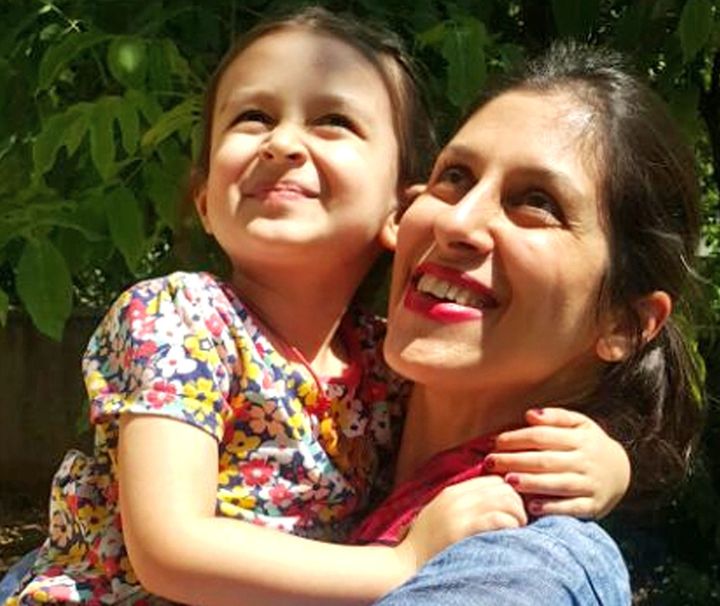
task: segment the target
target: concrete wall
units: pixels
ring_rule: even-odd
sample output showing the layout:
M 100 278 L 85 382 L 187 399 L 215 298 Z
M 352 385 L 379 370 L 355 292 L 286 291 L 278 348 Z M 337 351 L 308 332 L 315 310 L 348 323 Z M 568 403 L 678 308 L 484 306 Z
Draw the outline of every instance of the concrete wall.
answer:
M 9 492 L 38 496 L 47 492 L 51 476 L 66 450 L 71 447 L 89 448 L 91 436 L 80 434 L 77 429 L 84 401 L 80 362 L 85 345 L 99 318 L 87 315 L 71 318 L 65 330 L 63 341 L 59 343 L 41 335 L 26 316 L 18 313 L 9 316 L 6 326 L 0 330 L 0 496 Z

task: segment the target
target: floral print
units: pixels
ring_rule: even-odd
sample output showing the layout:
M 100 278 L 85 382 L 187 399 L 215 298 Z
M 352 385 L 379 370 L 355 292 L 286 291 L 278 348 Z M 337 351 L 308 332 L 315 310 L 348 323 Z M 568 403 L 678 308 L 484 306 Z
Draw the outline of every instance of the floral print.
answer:
M 138 583 L 129 562 L 122 537 L 116 469 L 119 416 L 126 413 L 162 415 L 188 423 L 213 436 L 220 446 L 216 513 L 312 538 L 341 541 L 368 506 L 371 487 L 390 480 L 380 476 L 394 450 L 398 415 L 406 386 L 382 363 L 381 344 L 384 328 L 379 320 L 355 311 L 345 316 L 340 332 L 353 361 L 345 375 L 324 380 L 323 394 L 307 367 L 284 358 L 270 343 L 245 307 L 228 286 L 209 274 L 177 273 L 137 284 L 119 297 L 91 339 L 82 362 L 96 432 L 93 457 L 76 451 L 69 452 L 52 481 L 49 536 L 20 594 L 9 599 L 6 606 L 46 603 L 89 604 L 160 604 L 164 601 L 146 593 Z

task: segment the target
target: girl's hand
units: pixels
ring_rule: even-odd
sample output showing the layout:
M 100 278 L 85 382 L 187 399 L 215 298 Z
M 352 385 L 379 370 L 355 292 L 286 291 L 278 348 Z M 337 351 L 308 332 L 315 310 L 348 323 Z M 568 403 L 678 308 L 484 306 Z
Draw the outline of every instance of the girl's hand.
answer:
M 600 518 L 608 514 L 623 497 L 629 486 L 631 472 L 629 459 L 623 447 L 609 436 L 596 422 L 578 412 L 560 408 L 529 409 L 525 416 L 530 427 L 501 433 L 496 437 L 494 450 L 486 459 L 486 469 L 492 473 L 501 474 L 514 489 L 526 496 L 528 511 L 533 515 L 564 514 L 585 518 Z
M 460 540 L 477 533 L 508 528 L 516 528 L 527 524 L 527 517 L 521 496 L 500 476 L 490 475 L 471 479 L 445 488 L 429 503 L 424 507 L 410 528 L 406 537 L 397 548 L 399 554 L 417 570 L 428 560 L 447 547 Z

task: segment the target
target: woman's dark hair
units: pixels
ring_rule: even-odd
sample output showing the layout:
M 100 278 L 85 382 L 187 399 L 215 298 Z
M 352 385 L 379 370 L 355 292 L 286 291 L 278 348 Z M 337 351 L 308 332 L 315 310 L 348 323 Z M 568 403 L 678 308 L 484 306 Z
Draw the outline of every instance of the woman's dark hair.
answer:
M 398 140 L 399 156 L 399 169 L 398 182 L 401 186 L 425 180 L 429 164 L 434 158 L 436 150 L 436 139 L 415 64 L 405 50 L 399 36 L 379 26 L 361 22 L 346 16 L 338 15 L 318 6 L 308 6 L 293 12 L 269 18 L 259 23 L 239 38 L 218 65 L 207 86 L 203 111 L 204 137 L 191 183 L 193 191 L 206 180 L 209 168 L 212 125 L 212 120 L 218 86 L 229 65 L 251 44 L 262 37 L 284 29 L 299 28 L 315 33 L 332 37 L 347 44 L 359 52 L 374 66 L 386 86 L 392 104 L 394 129 Z
M 634 472 L 628 502 L 634 504 L 676 485 L 685 473 L 701 427 L 703 391 L 698 361 L 688 330 L 689 295 L 694 292 L 695 275 L 692 269 L 700 234 L 699 187 L 693 155 L 663 103 L 643 81 L 629 72 L 621 56 L 613 51 L 568 42 L 555 44 L 545 54 L 527 65 L 524 73 L 485 95 L 473 111 L 501 94 L 512 91 L 569 94 L 592 113 L 588 140 L 596 146 L 596 162 L 601 180 L 603 222 L 609 239 L 610 261 L 600 292 L 598 309 L 622 310 L 635 335 L 634 353 L 625 361 L 608 365 L 597 389 L 586 403 L 585 410 L 602 420 L 611 434 L 624 444 L 630 456 Z M 665 291 L 672 298 L 674 311 L 656 338 L 647 344 L 642 338 L 640 321 L 633 303 L 653 291 Z

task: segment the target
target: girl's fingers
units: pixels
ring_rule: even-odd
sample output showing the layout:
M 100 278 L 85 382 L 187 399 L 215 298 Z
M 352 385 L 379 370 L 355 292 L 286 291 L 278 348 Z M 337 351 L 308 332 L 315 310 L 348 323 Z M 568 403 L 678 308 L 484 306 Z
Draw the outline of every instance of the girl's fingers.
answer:
M 579 447 L 582 436 L 580 431 L 572 431 L 565 427 L 545 426 L 533 426 L 505 432 L 499 434 L 494 438 L 493 451 L 549 450 L 571 450 Z
M 595 508 L 592 499 L 585 497 L 580 497 L 569 499 L 530 499 L 527 504 L 528 511 L 532 516 L 556 515 L 567 515 L 579 518 L 592 518 L 597 517 L 598 513 Z
M 593 494 L 591 489 L 588 485 L 586 477 L 578 474 L 569 473 L 526 474 L 513 472 L 505 475 L 505 481 L 513 487 L 518 493 L 563 498 L 589 497 Z
M 572 472 L 581 473 L 585 471 L 582 464 L 583 460 L 578 458 L 575 451 L 552 451 L 542 450 L 538 451 L 508 452 L 494 452 L 485 457 L 483 464 L 484 470 L 489 473 L 502 475 L 509 472 L 538 473 L 549 473 Z
M 532 425 L 551 425 L 559 427 L 572 428 L 591 422 L 590 418 L 582 413 L 564 408 L 552 407 L 545 407 L 543 408 L 532 408 L 526 411 L 526 421 Z

